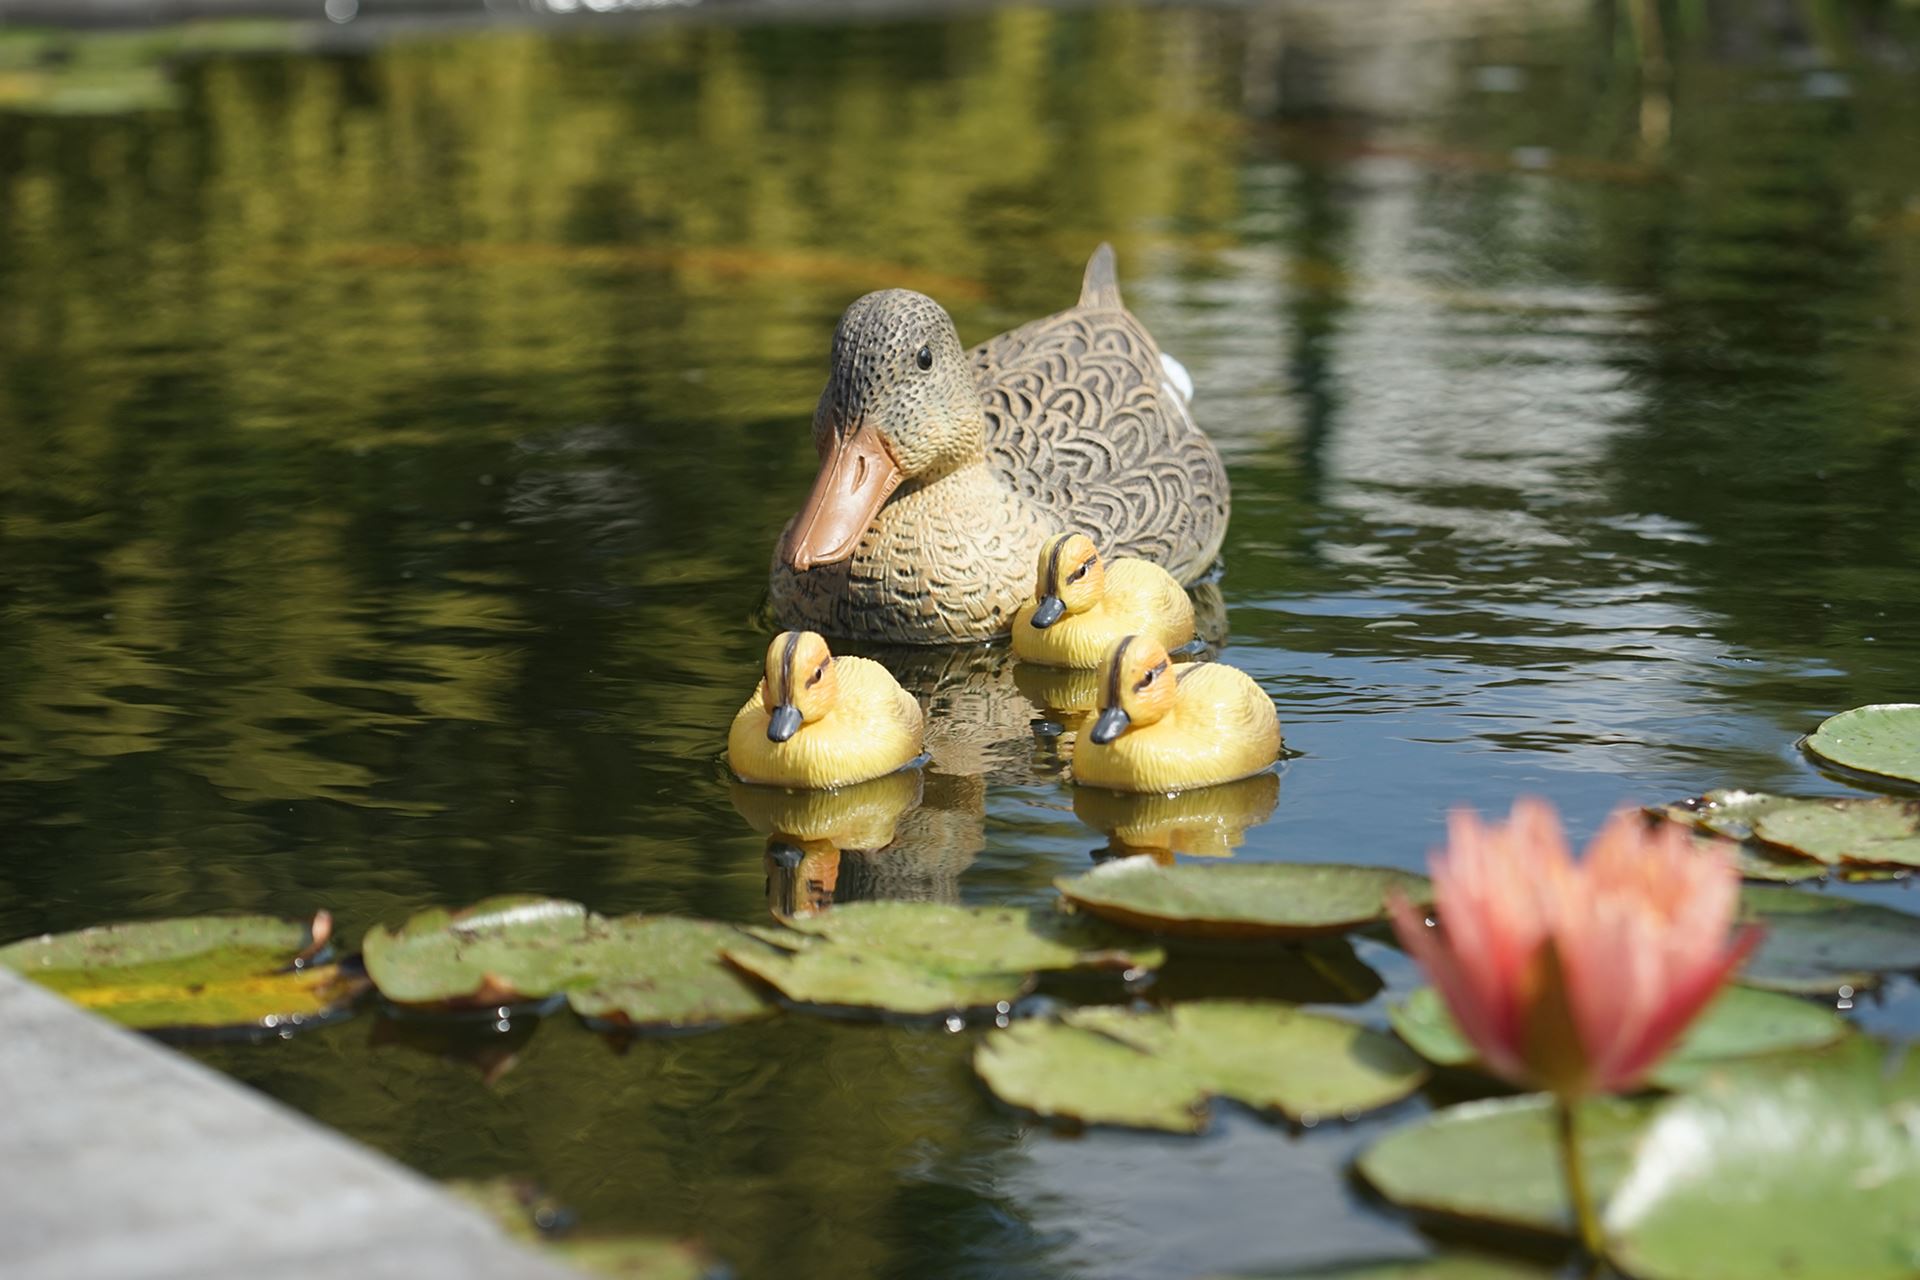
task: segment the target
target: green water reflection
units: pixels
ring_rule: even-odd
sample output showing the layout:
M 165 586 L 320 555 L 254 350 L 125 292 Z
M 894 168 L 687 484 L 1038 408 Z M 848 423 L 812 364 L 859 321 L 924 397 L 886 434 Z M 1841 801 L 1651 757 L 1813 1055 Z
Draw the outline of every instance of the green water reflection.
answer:
M 41 47 L 0 39 L 0 936 L 171 913 L 332 908 L 348 936 L 419 905 L 516 890 L 747 921 L 794 894 L 1044 901 L 1051 877 L 1174 828 L 1157 815 L 1077 815 L 1043 709 L 1002 652 L 888 657 L 930 701 L 933 765 L 897 819 L 796 832 L 737 809 L 718 756 L 762 654 L 764 564 L 814 462 L 806 428 L 838 310 L 864 289 L 904 283 L 939 295 L 970 340 L 1070 301 L 1091 244 L 1113 238 L 1132 305 L 1196 374 L 1201 415 L 1234 471 L 1224 653 L 1275 693 L 1298 760 L 1191 852 L 1417 864 L 1446 806 L 1544 790 L 1588 827 L 1611 805 L 1733 785 L 1832 789 L 1791 747 L 1824 712 L 1920 694 L 1920 93 L 1912 12 L 1869 5 L 1817 40 L 1724 15 L 1674 32 L 1671 134 L 1649 138 L 1625 39 L 1582 5 L 1488 3 L 1350 31 L 1330 9 L 1006 11 L 907 25 L 670 26 L 484 31 L 317 49 L 296 29 L 149 65 L 138 102 L 45 109 Z M 1049 1135 L 992 1108 L 967 1075 L 972 1034 L 787 1018 L 704 1037 L 612 1045 L 567 1022 L 453 1030 L 368 1016 L 286 1043 L 205 1051 L 221 1067 L 439 1176 L 533 1173 L 592 1223 L 703 1236 L 745 1276 L 1151 1275 L 1415 1248 L 1411 1229 L 1359 1202 L 1338 1171 L 1369 1127 L 1290 1135 L 1235 1115 L 1206 1143 Z M 1362 1009 L 1409 976 L 1393 953 L 1364 940 L 1255 971 L 1214 961 L 1168 972 L 1169 991 L 1257 990 Z M 784 834 L 811 844 L 801 885 L 770 883 L 769 841 Z M 1863 1018 L 1910 1035 L 1920 1021 L 1905 985 Z

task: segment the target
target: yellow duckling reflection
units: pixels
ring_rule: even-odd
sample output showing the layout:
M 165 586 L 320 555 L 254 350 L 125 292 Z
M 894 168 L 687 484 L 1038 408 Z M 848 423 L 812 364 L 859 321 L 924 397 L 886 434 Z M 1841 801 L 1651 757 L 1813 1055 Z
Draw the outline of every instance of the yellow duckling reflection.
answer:
M 1165 647 L 1148 636 L 1126 636 L 1115 645 L 1101 668 L 1099 715 L 1075 749 L 1072 767 L 1076 782 L 1124 792 L 1176 792 L 1236 780 L 1262 771 L 1276 762 L 1282 741 L 1277 714 L 1272 701 L 1246 673 L 1214 662 L 1173 667 Z
M 1047 667 L 1023 662 L 1015 665 L 1013 673 L 1016 688 L 1049 720 L 1058 725 L 1064 734 L 1078 733 L 1087 727 L 1098 708 L 1100 684 L 1098 670 Z
M 778 790 L 734 782 L 729 793 L 735 808 L 757 832 L 799 843 L 824 841 L 840 848 L 874 851 L 894 842 L 901 817 L 921 803 L 924 782 L 919 770 L 897 772 L 831 792 Z
M 1166 569 L 1142 559 L 1120 558 L 1104 566 L 1091 539 L 1077 532 L 1052 536 L 1040 548 L 1034 597 L 1016 612 L 1011 640 L 1015 654 L 1025 661 L 1053 667 L 1094 668 L 1121 637 L 1137 633 L 1151 638 L 1169 650 L 1187 644 L 1195 635 L 1194 608 L 1186 591 Z
M 922 803 L 923 781 L 920 770 L 898 772 L 834 791 L 788 791 L 734 782 L 729 791 L 735 808 L 755 830 L 767 836 L 765 859 L 768 903 L 775 916 L 811 915 L 833 904 L 839 886 L 843 850 L 867 853 L 884 849 L 896 842 L 902 818 Z
M 768 838 L 765 860 L 768 909 L 777 917 L 808 917 L 826 910 L 833 904 L 842 862 L 841 850 L 825 840 L 790 842 L 779 836 Z
M 734 720 L 729 733 L 728 760 L 733 773 L 743 781 L 804 789 L 836 788 L 879 777 L 903 768 L 920 755 L 924 738 L 923 716 L 918 702 L 877 662 L 854 656 L 835 657 L 818 633 L 789 631 L 774 638 L 767 653 L 764 679 Z
M 1230 856 L 1244 841 L 1246 831 L 1271 817 L 1279 794 L 1279 775 L 1268 771 L 1232 782 L 1174 794 L 1132 794 L 1087 787 L 1075 788 L 1072 808 L 1079 820 L 1109 836 L 1109 856 L 1149 855 L 1162 864 L 1172 864 L 1175 855 L 1204 856 Z

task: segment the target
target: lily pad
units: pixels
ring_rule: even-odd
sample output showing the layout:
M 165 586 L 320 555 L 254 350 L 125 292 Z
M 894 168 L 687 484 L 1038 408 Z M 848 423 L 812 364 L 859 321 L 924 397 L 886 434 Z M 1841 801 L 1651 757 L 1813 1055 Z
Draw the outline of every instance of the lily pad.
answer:
M 1920 785 L 1920 704 L 1901 704 L 1877 704 L 1856 708 L 1828 718 L 1801 744 L 1808 753 L 1825 762 L 1860 773 Z
M 1864 989 L 1875 985 L 1883 973 L 1920 970 L 1920 917 L 1872 904 L 1781 887 L 1757 886 L 1742 890 L 1741 918 L 1766 926 L 1766 936 L 1741 973 L 1742 983 L 1777 990 L 1812 994 Z
M 596 977 L 589 946 L 597 918 L 579 903 L 533 896 L 514 895 L 490 898 L 458 912 L 435 908 L 412 915 L 396 932 L 379 925 L 368 932 L 362 946 L 367 973 L 383 996 L 397 1004 L 461 1008 L 491 1006 L 544 998 Z
M 1732 789 L 1715 789 L 1692 799 L 1648 808 L 1647 813 L 1691 826 L 1706 833 L 1741 842 L 1753 839 L 1753 822 L 1769 811 L 1798 802 L 1792 798 L 1766 793 Z
M 1542 1094 L 1480 1101 L 1449 1108 L 1416 1123 L 1390 1132 L 1360 1157 L 1356 1168 L 1387 1200 L 1413 1211 L 1471 1222 L 1556 1235 L 1575 1235 L 1574 1218 L 1561 1167 L 1553 1103 Z M 1624 1175 L 1653 1106 L 1648 1102 L 1605 1098 L 1584 1102 L 1578 1110 L 1582 1163 L 1594 1199 L 1603 1205 Z
M 774 1011 L 754 986 L 721 958 L 721 951 L 750 949 L 756 945 L 736 928 L 713 922 L 666 916 L 634 916 L 607 921 L 590 947 L 596 977 L 587 985 L 566 989 L 567 1002 L 577 1014 L 595 1023 L 631 1029 L 685 1029 L 738 1023 L 769 1015 Z
M 727 962 L 768 984 L 792 1002 L 823 1007 L 911 1015 L 929 1015 L 1008 1006 L 1033 987 L 1033 975 L 1026 972 L 947 971 L 885 952 L 818 942 L 785 953 L 768 947 L 732 948 L 723 953 Z
M 1786 883 L 1799 882 L 1834 875 L 1847 880 L 1890 879 L 1909 873 L 1911 867 L 1878 865 L 1854 859 L 1844 846 L 1851 820 L 1846 811 L 1854 806 L 1888 803 L 1870 798 L 1807 799 L 1739 790 L 1714 790 L 1692 799 L 1648 808 L 1646 813 L 1733 841 L 1734 858 L 1743 878 Z M 1827 853 L 1788 844 L 1765 842 L 1758 830 L 1760 822 L 1785 818 L 1788 832 L 1805 824 L 1819 837 L 1824 833 Z
M 966 907 L 933 903 L 871 901 L 840 905 L 812 916 L 787 920 L 788 927 L 800 933 L 827 938 L 835 944 L 908 959 L 951 973 L 1000 973 L 1079 968 L 1154 969 L 1165 963 L 1165 950 L 1137 934 L 1098 919 L 1049 908 Z
M 1109 1124 L 1192 1133 L 1206 1128 L 1208 1099 L 1219 1096 L 1297 1119 L 1352 1115 L 1403 1099 L 1423 1084 L 1427 1073 L 1417 1059 L 1390 1039 L 1353 1024 L 1277 1002 L 1198 1001 L 1155 1013 L 1103 1007 L 1073 1010 L 1056 1021 L 1031 1019 L 988 1034 L 974 1055 L 975 1071 L 1000 1099 L 1038 1114 L 1090 1124 Z
M 1638 1153 L 1603 1216 L 1610 1252 L 1626 1271 L 1643 1280 L 1908 1280 L 1920 1271 L 1920 1092 L 1912 1072 L 1889 1078 L 1875 1055 L 1850 1053 L 1801 1071 L 1751 1074 L 1716 1081 L 1667 1103 L 1642 1135 Z
M 342 1012 L 366 988 L 364 980 L 342 974 L 337 966 L 302 963 L 322 949 L 332 922 L 323 912 L 312 923 L 264 916 L 202 917 L 111 925 L 24 940 L 0 949 L 1 964 L 95 1012 L 128 1026 L 147 1030 L 290 1029 Z
M 1830 865 L 1861 864 L 1882 867 L 1914 868 L 1920 865 L 1920 802 L 1881 797 L 1801 801 L 1767 810 L 1752 823 L 1757 839 Z
M 1396 889 L 1415 900 L 1424 900 L 1429 890 L 1424 877 L 1388 868 L 1294 863 L 1160 866 L 1145 856 L 1107 862 L 1082 875 L 1055 880 L 1060 892 L 1082 909 L 1116 923 L 1172 937 L 1257 940 L 1282 940 L 1336 933 L 1384 919 L 1386 896 Z
M 1728 1060 L 1824 1047 L 1849 1034 L 1849 1024 L 1831 1009 L 1784 994 L 1732 986 L 1716 997 L 1671 1053 L 1651 1075 L 1651 1083 L 1666 1088 L 1681 1088 Z M 1478 1069 L 1477 1055 L 1458 1029 L 1436 990 L 1423 987 L 1389 1011 L 1389 1021 L 1401 1038 L 1431 1063 L 1445 1067 Z

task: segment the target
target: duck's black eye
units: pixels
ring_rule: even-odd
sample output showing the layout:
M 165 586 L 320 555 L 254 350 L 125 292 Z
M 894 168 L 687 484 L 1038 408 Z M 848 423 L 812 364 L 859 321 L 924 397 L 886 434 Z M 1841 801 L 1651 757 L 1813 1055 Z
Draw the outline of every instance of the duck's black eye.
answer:
M 930 370 L 933 360 L 932 354 L 929 346 L 923 345 L 916 354 L 916 363 L 919 369 L 923 371 Z
M 1067 581 L 1074 584 L 1084 578 L 1092 562 L 1084 562 L 1069 575 Z
M 808 688 L 816 685 L 824 676 L 831 661 L 831 658 L 824 660 L 810 677 L 807 682 Z

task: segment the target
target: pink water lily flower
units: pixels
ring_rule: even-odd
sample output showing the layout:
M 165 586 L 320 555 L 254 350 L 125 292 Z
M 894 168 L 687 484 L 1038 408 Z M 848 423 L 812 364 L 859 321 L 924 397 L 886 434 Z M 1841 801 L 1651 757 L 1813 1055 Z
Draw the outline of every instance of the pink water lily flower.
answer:
M 1734 932 L 1739 874 L 1729 857 L 1696 846 L 1693 835 L 1674 823 L 1651 827 L 1629 810 L 1615 813 L 1594 838 L 1582 862 L 1575 864 L 1555 809 L 1544 800 L 1521 799 L 1505 824 L 1485 824 L 1469 810 L 1450 814 L 1447 847 L 1430 861 L 1437 929 L 1404 899 L 1392 903 L 1393 923 L 1405 948 L 1422 966 L 1487 1068 L 1518 1086 L 1547 1089 L 1563 1098 L 1633 1089 L 1664 1056 L 1760 939 L 1756 928 Z

